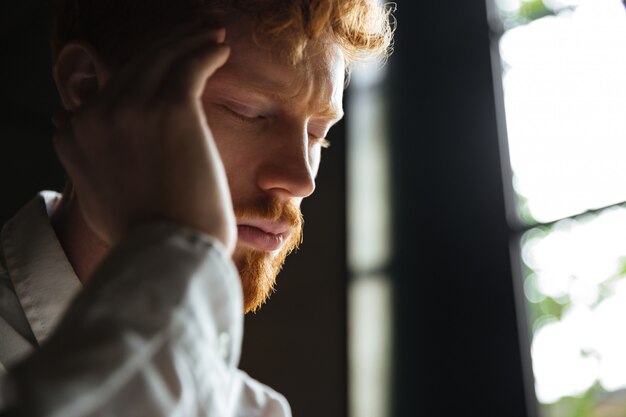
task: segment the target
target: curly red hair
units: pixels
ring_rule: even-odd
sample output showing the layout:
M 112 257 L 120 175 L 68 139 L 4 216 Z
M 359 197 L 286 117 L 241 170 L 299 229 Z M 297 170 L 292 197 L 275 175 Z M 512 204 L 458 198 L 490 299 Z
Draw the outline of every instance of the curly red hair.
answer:
M 242 15 L 255 21 L 254 39 L 258 44 L 273 45 L 280 43 L 280 52 L 296 63 L 305 56 L 309 45 L 329 39 L 338 45 L 344 53 L 348 66 L 355 61 L 386 58 L 390 52 L 394 27 L 392 17 L 393 5 L 380 5 L 376 0 L 134 0 L 58 0 L 52 40 L 52 52 L 54 61 L 65 44 L 71 41 L 80 40 L 90 43 L 110 64 L 115 65 L 125 61 L 155 36 L 155 30 L 165 32 L 173 26 L 203 15 L 210 21 L 219 22 L 221 16 L 228 14 Z

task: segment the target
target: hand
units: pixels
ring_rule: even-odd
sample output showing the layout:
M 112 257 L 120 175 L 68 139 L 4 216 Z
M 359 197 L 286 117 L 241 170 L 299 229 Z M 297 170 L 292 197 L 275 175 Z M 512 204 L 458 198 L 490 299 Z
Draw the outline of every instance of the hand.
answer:
M 230 50 L 223 42 L 225 30 L 214 30 L 197 34 L 177 34 L 146 51 L 116 72 L 97 95 L 73 114 L 54 118 L 58 129 L 54 138 L 55 149 L 75 188 L 75 193 L 86 221 L 97 235 L 114 246 L 137 224 L 158 220 L 172 221 L 204 232 L 217 238 L 232 254 L 236 241 L 236 224 L 225 172 L 210 130 L 207 124 L 200 99 L 207 79 L 227 60 Z

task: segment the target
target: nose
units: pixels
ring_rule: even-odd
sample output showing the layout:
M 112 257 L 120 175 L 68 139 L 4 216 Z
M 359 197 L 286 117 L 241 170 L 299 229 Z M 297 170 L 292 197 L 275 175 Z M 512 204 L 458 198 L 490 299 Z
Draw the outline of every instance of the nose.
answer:
M 279 196 L 304 198 L 312 194 L 315 189 L 315 177 L 319 163 L 319 154 L 311 151 L 306 127 L 302 128 L 296 128 L 286 129 L 271 140 L 272 145 L 263 148 L 263 161 L 258 172 L 258 186 L 265 191 Z

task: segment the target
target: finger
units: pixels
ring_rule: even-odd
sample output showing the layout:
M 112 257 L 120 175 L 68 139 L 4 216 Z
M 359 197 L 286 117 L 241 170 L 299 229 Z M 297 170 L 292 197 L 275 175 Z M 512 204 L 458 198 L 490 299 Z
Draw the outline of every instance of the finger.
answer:
M 212 49 L 213 45 L 221 44 L 218 40 L 223 40 L 225 36 L 225 29 L 218 29 L 209 31 L 186 38 L 178 42 L 173 42 L 161 51 L 148 66 L 151 71 L 141 77 L 141 81 L 137 86 L 135 93 L 147 99 L 155 95 L 155 93 L 163 87 L 165 77 L 171 72 L 172 67 L 175 63 L 184 59 L 198 49 Z
M 226 32 L 225 28 L 217 28 L 216 31 L 216 42 L 219 43 L 223 43 L 225 42 Z
M 188 36 L 201 27 L 201 20 L 198 19 L 175 27 L 164 37 L 157 39 L 135 55 L 126 63 L 121 67 L 117 74 L 116 78 L 123 82 L 130 78 L 134 78 L 137 68 L 142 67 L 142 63 L 146 62 L 151 57 L 157 53 L 161 49 L 165 46 L 170 44 L 183 37 Z
M 224 65 L 228 58 L 230 53 L 230 46 L 223 44 L 215 44 L 211 45 L 204 45 L 187 54 L 178 62 L 174 64 L 171 70 L 163 83 L 163 88 L 155 95 L 155 100 L 173 100 L 177 102 L 181 99 L 190 99 L 194 100 L 200 98 L 203 93 L 207 79 L 219 68 Z
M 219 29 L 203 30 L 198 34 L 199 27 L 195 27 L 190 34 L 188 30 L 180 32 L 150 48 L 149 52 L 143 55 L 138 59 L 131 62 L 115 80 L 116 85 L 112 87 L 112 98 L 115 103 L 121 97 L 132 102 L 145 103 L 146 99 L 152 97 L 161 86 L 164 77 L 169 71 L 172 64 L 191 51 L 203 45 L 220 43 L 225 37 L 225 29 Z

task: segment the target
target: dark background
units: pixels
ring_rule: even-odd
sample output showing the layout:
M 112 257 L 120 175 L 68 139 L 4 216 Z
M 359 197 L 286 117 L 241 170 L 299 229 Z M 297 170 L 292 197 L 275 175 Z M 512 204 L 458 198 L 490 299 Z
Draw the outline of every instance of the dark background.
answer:
M 393 272 L 395 288 L 394 416 L 424 415 L 500 417 L 534 416 L 536 402 L 531 394 L 525 398 L 524 368 L 520 344 L 516 314 L 509 241 L 513 238 L 507 220 L 506 192 L 511 186 L 510 174 L 500 160 L 507 155 L 505 140 L 499 141 L 496 109 L 501 102 L 498 71 L 495 85 L 492 72 L 491 47 L 495 37 L 489 26 L 486 1 L 456 0 L 433 2 L 398 2 L 398 27 L 395 52 L 390 63 L 389 92 L 391 101 L 390 118 L 393 157 L 395 257 Z
M 40 189 L 61 189 L 64 181 L 63 173 L 53 154 L 51 137 L 53 132 L 50 120 L 53 110 L 59 108 L 56 92 L 52 79 L 49 46 L 50 39 L 52 6 L 50 1 L 34 1 L 22 2 L 14 1 L 4 3 L 0 19 L 2 63 L 0 85 L 0 161 L 2 193 L 0 208 L 0 221 L 3 222 L 36 193 Z
M 441 2 L 398 1 L 396 51 L 390 61 L 387 89 L 390 105 L 389 120 L 391 128 L 394 225 L 394 260 L 391 270 L 394 286 L 393 416 L 444 416 L 519 417 L 535 415 L 533 397 L 525 398 L 522 356 L 515 310 L 509 243 L 512 235 L 506 222 L 505 191 L 511 180 L 501 168 L 496 116 L 498 90 L 494 92 L 490 52 L 491 36 L 483 0 L 456 0 Z M 247 316 L 242 369 L 288 396 L 295 416 L 347 416 L 346 289 L 349 276 L 346 266 L 345 211 L 345 130 L 342 124 L 335 129 L 332 149 L 324 154 L 316 195 L 305 202 L 305 243 L 299 253 L 291 257 L 279 279 L 278 291 L 258 314 Z M 2 60 L 0 138 L 1 223 L 40 189 L 62 189 L 63 174 L 52 150 L 50 114 L 58 106 L 50 75 L 49 42 L 51 1 L 16 1 L 3 5 L 1 30 Z

